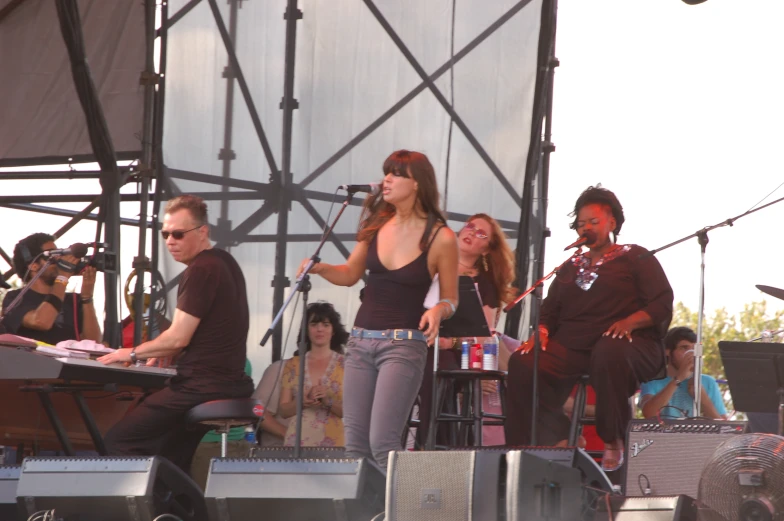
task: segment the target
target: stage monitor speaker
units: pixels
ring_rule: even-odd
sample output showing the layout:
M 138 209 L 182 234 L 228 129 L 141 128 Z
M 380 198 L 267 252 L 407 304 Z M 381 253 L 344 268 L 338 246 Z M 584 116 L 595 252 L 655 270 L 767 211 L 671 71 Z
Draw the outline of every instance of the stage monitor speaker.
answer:
M 505 482 L 506 473 L 505 450 L 456 450 L 452 451 L 401 451 L 390 454 L 387 478 L 386 501 L 386 521 L 478 521 L 499 519 L 499 515 L 504 511 L 505 494 L 498 485 Z
M 255 446 L 250 449 L 249 457 L 253 458 L 262 459 L 295 459 L 294 448 L 290 446 L 274 447 L 269 447 Z M 345 455 L 345 447 L 301 447 L 300 452 L 299 459 L 344 459 Z
M 273 520 L 286 519 L 301 521 L 367 521 L 384 510 L 385 477 L 377 465 L 364 459 L 216 459 L 212 460 L 205 493 L 205 497 L 210 521 L 256 521 L 261 518 Z
M 12 466 L 0 465 L 0 521 L 16 521 L 19 517 L 16 498 L 20 471 L 21 466 Z
M 694 497 L 698 496 L 699 483 L 702 472 L 708 460 L 722 442 L 747 431 L 747 423 L 738 421 L 704 420 L 689 419 L 685 420 L 666 420 L 661 422 L 649 420 L 631 420 L 627 431 L 626 450 L 626 462 L 623 479 L 625 495 L 669 495 L 684 494 Z
M 533 446 L 531 447 L 510 447 L 505 450 L 518 450 L 537 457 L 543 460 L 552 462 L 566 467 L 578 469 L 580 473 L 583 485 L 600 491 L 604 491 L 609 493 L 613 491 L 612 484 L 607 476 L 593 458 L 582 449 L 571 447 L 543 447 Z
M 698 508 L 694 499 L 685 495 L 676 495 L 674 496 L 647 496 L 641 497 L 607 496 L 605 501 L 599 501 L 593 519 L 595 521 L 696 521 L 698 517 Z M 608 513 L 608 503 L 611 510 L 611 517 Z
M 506 521 L 571 521 L 581 519 L 583 508 L 583 494 L 581 474 L 579 470 L 552 460 L 548 461 L 525 451 L 511 450 L 506 455 L 507 470 L 506 483 Z
M 68 521 L 152 521 L 163 514 L 170 514 L 183 521 L 203 521 L 208 517 L 200 488 L 188 476 L 166 459 L 159 457 L 138 457 L 118 458 L 112 457 L 82 458 L 65 457 L 61 458 L 28 458 L 23 461 L 17 492 L 17 503 L 28 518 L 45 511 L 54 511 L 53 519 Z

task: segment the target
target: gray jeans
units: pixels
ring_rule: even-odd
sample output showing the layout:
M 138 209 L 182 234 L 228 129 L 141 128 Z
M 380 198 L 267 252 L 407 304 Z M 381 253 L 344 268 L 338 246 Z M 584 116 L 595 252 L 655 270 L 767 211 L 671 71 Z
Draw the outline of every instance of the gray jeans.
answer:
M 401 436 L 421 384 L 426 360 L 427 348 L 425 342 L 418 340 L 357 339 L 352 337 L 348 342 L 345 362 L 343 402 L 346 455 L 354 458 L 365 457 L 376 461 L 382 468 L 386 469 L 389 450 L 401 450 Z

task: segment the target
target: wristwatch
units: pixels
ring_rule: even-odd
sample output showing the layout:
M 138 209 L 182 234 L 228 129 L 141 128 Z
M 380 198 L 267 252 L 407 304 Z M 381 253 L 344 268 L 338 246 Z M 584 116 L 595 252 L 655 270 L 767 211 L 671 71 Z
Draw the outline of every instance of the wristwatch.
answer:
M 129 355 L 130 359 L 133 364 L 135 364 L 139 361 L 138 360 L 136 353 L 136 347 L 134 347 L 131 351 Z

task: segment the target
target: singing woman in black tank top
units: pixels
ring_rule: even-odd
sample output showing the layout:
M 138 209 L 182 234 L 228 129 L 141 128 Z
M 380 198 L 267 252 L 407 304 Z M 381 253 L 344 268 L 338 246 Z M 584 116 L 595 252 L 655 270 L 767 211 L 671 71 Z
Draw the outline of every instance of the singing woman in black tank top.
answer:
M 427 345 L 434 343 L 441 321 L 453 314 L 457 304 L 457 237 L 448 227 L 438 204 L 439 198 L 434 170 L 427 157 L 420 153 L 401 150 L 392 154 L 383 165 L 383 192 L 366 198 L 359 228 L 357 243 L 347 262 L 341 265 L 317 264 L 310 270 L 336 285 L 353 286 L 367 270 L 368 276 L 363 302 L 358 312 L 347 348 L 344 382 L 344 421 L 347 454 L 351 457 L 369 457 L 385 468 L 389 450 L 399 450 L 401 434 L 420 385 L 425 364 Z M 423 308 L 424 300 L 433 278 L 438 273 L 441 301 L 428 311 Z

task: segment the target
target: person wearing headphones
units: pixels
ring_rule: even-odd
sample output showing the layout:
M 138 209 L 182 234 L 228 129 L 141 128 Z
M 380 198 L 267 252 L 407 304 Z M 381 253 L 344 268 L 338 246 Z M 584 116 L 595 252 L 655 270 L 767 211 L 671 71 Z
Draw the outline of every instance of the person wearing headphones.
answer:
M 47 251 L 56 249 L 53 236 L 45 233 L 35 233 L 19 241 L 14 248 L 13 261 L 15 271 L 19 277 L 29 288 L 18 304 L 11 308 L 11 303 L 22 290 L 12 290 L 7 292 L 2 305 L 3 314 L 2 323 L 8 333 L 29 338 L 52 345 L 65 340 L 91 340 L 101 343 L 102 335 L 93 301 L 93 294 L 97 271 L 92 267 L 86 267 L 79 273 L 75 273 L 79 259 L 71 255 L 63 255 L 49 265 L 35 282 L 31 282 L 37 273 L 44 268 L 46 261 L 42 254 Z M 80 294 L 65 291 L 71 276 L 83 276 Z

